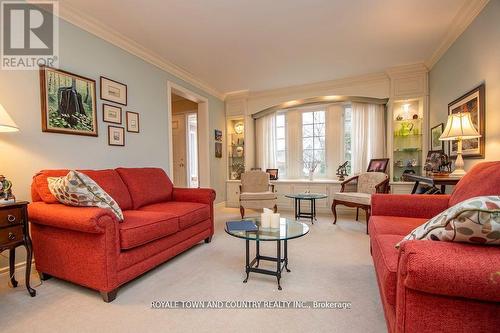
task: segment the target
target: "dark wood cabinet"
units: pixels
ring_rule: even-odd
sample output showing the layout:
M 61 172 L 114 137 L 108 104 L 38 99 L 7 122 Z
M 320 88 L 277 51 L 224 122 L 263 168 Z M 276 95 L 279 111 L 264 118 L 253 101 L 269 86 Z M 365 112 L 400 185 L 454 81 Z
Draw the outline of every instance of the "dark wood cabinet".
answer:
M 0 251 L 9 250 L 9 275 L 13 287 L 17 287 L 18 283 L 15 278 L 15 251 L 17 247 L 22 246 L 26 248 L 27 255 L 26 262 L 26 274 L 25 278 L 27 290 L 32 297 L 36 296 L 36 292 L 30 285 L 30 281 L 32 257 L 32 246 L 29 234 L 28 216 L 27 209 L 28 202 L 16 202 L 16 203 L 5 205 L 0 205 Z

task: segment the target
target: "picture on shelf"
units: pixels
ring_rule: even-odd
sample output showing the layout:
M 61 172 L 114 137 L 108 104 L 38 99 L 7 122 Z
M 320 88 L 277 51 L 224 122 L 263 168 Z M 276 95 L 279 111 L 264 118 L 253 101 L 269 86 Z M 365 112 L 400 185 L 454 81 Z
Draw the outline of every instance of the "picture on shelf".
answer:
M 270 177 L 270 180 L 278 180 L 278 175 L 279 169 L 266 169 L 266 173 L 268 173 Z
M 475 128 L 481 136 L 480 138 L 472 139 L 462 140 L 462 154 L 463 158 L 484 158 L 485 154 L 485 85 L 483 84 L 448 104 L 448 115 L 462 112 L 470 112 L 472 121 Z M 458 145 L 458 141 L 454 140 L 449 143 L 449 156 L 457 156 Z
M 95 90 L 95 81 L 91 79 L 87 78 L 61 70 L 48 67 L 40 66 L 40 83 L 42 122 L 42 131 L 67 134 L 94 136 L 98 136 L 96 99 Z

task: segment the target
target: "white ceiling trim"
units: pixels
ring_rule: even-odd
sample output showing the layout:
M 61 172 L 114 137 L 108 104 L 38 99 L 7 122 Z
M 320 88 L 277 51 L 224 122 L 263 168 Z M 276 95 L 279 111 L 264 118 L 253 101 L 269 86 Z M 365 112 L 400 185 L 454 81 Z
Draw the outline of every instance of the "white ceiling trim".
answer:
M 148 49 L 133 40 L 106 26 L 89 16 L 77 11 L 72 6 L 60 0 L 59 5 L 59 16 L 65 20 L 110 43 L 170 73 L 200 89 L 224 101 L 225 95 L 212 87 L 208 84 L 197 78 L 192 74 L 186 70 L 174 64 Z
M 438 47 L 429 59 L 424 63 L 430 70 L 440 59 L 456 40 L 466 29 L 483 9 L 488 4 L 489 0 L 472 0 L 466 1 L 465 5 L 461 8 L 453 20 L 444 38 Z
M 368 84 L 382 81 L 382 82 L 390 80 L 385 72 L 381 72 L 379 73 L 372 73 L 363 75 L 344 78 L 326 81 L 293 86 L 261 91 L 249 92 L 248 94 L 250 98 L 258 98 L 278 96 L 282 95 L 283 93 L 292 94 L 296 92 L 305 92 L 344 87 L 360 83 L 363 84 Z M 227 96 L 231 94 L 226 94 Z

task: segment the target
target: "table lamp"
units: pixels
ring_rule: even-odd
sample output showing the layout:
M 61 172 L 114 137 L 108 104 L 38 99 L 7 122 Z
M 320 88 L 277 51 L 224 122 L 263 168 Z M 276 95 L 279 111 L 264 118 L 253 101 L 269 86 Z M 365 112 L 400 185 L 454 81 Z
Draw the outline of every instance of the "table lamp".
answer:
M 464 162 L 462 156 L 462 140 L 467 139 L 472 139 L 482 137 L 475 128 L 472 122 L 470 112 L 462 112 L 449 115 L 446 126 L 439 140 L 445 141 L 458 140 L 457 155 L 455 163 L 455 170 L 449 175 L 451 176 L 460 177 L 466 174 L 464 168 Z
M 7 112 L 1 104 L 0 105 L 0 132 L 14 132 L 19 131 L 19 129 L 16 123 L 15 123 Z

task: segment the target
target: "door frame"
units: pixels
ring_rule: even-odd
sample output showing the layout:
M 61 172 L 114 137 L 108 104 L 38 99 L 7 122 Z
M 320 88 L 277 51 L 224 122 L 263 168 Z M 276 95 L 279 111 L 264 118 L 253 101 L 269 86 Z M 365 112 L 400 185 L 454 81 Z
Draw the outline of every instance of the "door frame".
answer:
M 197 116 L 198 128 L 198 164 L 199 187 L 210 187 L 210 145 L 209 116 L 208 99 L 182 86 L 171 81 L 167 81 L 167 115 L 169 147 L 169 167 L 168 174 L 173 180 L 173 146 L 172 123 L 172 93 L 173 93 L 198 104 Z M 201 165 L 203 165 L 203 169 L 199 167 Z

